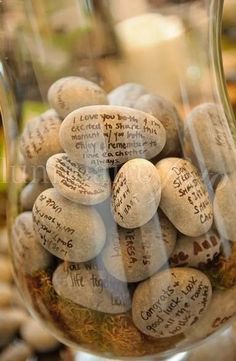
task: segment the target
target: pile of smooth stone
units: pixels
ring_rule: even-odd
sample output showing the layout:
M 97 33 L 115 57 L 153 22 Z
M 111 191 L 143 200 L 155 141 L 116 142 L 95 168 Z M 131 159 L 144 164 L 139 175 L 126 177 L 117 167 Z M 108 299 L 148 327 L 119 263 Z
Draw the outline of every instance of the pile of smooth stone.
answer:
M 28 122 L 21 135 L 20 144 L 26 171 L 31 180 L 22 191 L 20 197 L 22 212 L 15 220 L 12 236 L 15 267 L 31 275 L 56 263 L 52 278 L 53 287 L 58 295 L 86 308 L 109 314 L 131 313 L 134 325 L 141 333 L 156 338 L 165 338 L 185 333 L 186 337 L 194 336 L 200 330 L 207 335 L 225 322 L 235 313 L 236 307 L 226 305 L 221 292 L 214 290 L 205 270 L 225 249 L 229 252 L 236 230 L 236 178 L 233 172 L 235 168 L 235 145 L 222 108 L 215 103 L 205 103 L 194 108 L 183 122 L 171 102 L 157 95 L 150 94 L 143 86 L 133 83 L 123 84 L 108 94 L 96 84 L 88 80 L 73 76 L 58 80 L 48 90 L 48 99 L 51 109 Z

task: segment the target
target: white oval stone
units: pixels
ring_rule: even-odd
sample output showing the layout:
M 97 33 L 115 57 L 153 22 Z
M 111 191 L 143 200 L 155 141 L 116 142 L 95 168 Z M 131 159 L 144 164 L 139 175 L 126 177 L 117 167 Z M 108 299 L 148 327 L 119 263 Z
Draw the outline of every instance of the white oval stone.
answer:
M 236 241 L 236 181 L 236 174 L 233 174 L 229 176 L 225 175 L 218 185 L 215 192 L 215 196 L 213 204 L 214 216 L 215 223 L 218 231 L 221 236 L 232 241 Z
M 137 328 L 143 333 L 156 338 L 169 337 L 180 334 L 189 328 L 204 314 L 208 307 L 211 299 L 212 291 L 211 284 L 208 278 L 201 272 L 197 270 L 189 268 L 174 268 L 166 270 L 155 275 L 149 279 L 139 284 L 134 293 L 132 304 L 132 312 L 133 320 Z
M 42 179 L 43 180 L 33 180 L 24 187 L 21 192 L 20 197 L 20 201 L 21 207 L 23 211 L 31 211 L 33 207 L 35 201 L 39 195 L 40 194 L 45 190 L 52 187 L 51 183 L 47 182 Z
M 55 189 L 51 188 L 43 192 L 37 199 L 34 205 L 33 214 L 34 227 L 38 241 L 51 253 L 61 259 L 73 262 L 85 262 L 97 256 L 101 251 L 105 243 L 106 237 L 106 232 L 104 224 L 101 217 L 94 208 L 74 203 L 61 196 Z
M 176 242 L 176 246 L 173 252 L 169 261 L 171 266 L 186 266 L 195 267 L 199 268 L 204 267 L 216 257 L 220 252 L 221 241 L 217 234 L 213 231 L 209 231 L 209 232 L 201 236 L 197 237 L 192 237 L 180 235 Z
M 59 140 L 59 131 L 61 124 L 61 120 L 57 114 L 54 110 L 50 110 L 33 119 L 27 123 L 25 128 L 21 136 L 20 143 L 20 148 L 23 155 L 27 163 L 32 166 L 45 166 L 47 159 L 52 155 L 61 152 L 62 150 Z
M 33 352 L 31 348 L 26 342 L 20 341 L 21 342 L 16 342 L 12 343 L 1 352 L 0 356 L 0 360 L 3 361 L 27 361 L 32 356 Z
M 171 102 L 164 98 L 160 96 L 152 94 L 145 94 L 140 97 L 137 100 L 134 104 L 134 108 L 150 114 L 157 118 L 161 122 L 164 127 L 166 131 L 166 143 L 162 151 L 158 156 L 161 158 L 169 156 L 176 156 L 180 154 L 180 148 L 179 134 L 181 127 L 181 121 L 179 116 L 175 107 Z
M 212 206 L 205 186 L 200 178 L 197 170 L 189 161 L 179 158 L 166 158 L 157 163 L 156 166 L 161 178 L 161 188 L 162 190 L 160 206 L 163 211 L 176 228 L 183 234 L 193 237 L 199 236 L 207 232 L 211 227 L 213 220 Z
M 145 88 L 142 85 L 134 83 L 125 83 L 112 90 L 108 95 L 109 104 L 114 105 L 130 107 L 133 107 L 137 99 L 144 94 L 148 93 L 147 92 Z
M 144 159 L 134 159 L 125 163 L 118 172 L 113 183 L 112 196 L 112 210 L 115 221 L 121 226 L 127 228 L 134 228 L 142 226 L 152 218 L 156 212 L 160 202 L 161 194 L 161 189 L 160 178 L 157 170 L 152 163 Z
M 23 212 L 16 218 L 12 228 L 12 249 L 13 261 L 15 269 L 27 274 L 32 274 L 37 271 L 47 269 L 51 264 L 53 259 L 52 255 L 43 248 L 36 238 L 36 235 L 33 227 L 33 223 L 32 212 Z
M 102 167 L 100 168 L 114 167 L 134 158 L 143 158 L 150 159 L 161 152 L 166 142 L 166 133 L 164 128 L 160 122 L 155 117 L 140 111 L 125 107 L 106 105 L 96 106 L 84 107 L 75 111 L 68 115 L 62 123 L 60 130 L 60 138 L 61 144 L 64 150 L 72 160 L 87 167 Z
M 100 104 L 107 104 L 108 100 L 105 91 L 96 84 L 86 79 L 79 77 L 73 76 L 65 77 L 58 80 L 50 86 L 48 93 L 48 99 L 50 106 L 56 110 L 59 115 L 63 118 L 65 117 L 74 110 L 86 106 Z
M 127 285 L 117 280 L 111 276 L 103 269 L 98 266 L 94 263 L 89 263 L 85 264 L 82 263 L 78 264 L 61 264 L 56 270 L 53 275 L 53 285 L 56 291 L 59 295 L 72 301 L 82 306 L 98 311 L 111 314 L 123 313 L 131 308 L 131 301 Z
M 147 223 L 140 228 L 132 229 L 128 229 L 120 228 L 111 230 L 108 234 L 108 240 L 102 254 L 103 262 L 107 270 L 111 275 L 120 280 L 126 282 L 139 282 L 151 276 L 166 263 L 175 246 L 177 231 L 162 212 L 155 216 Z
M 188 115 L 186 123 L 186 138 L 190 143 L 194 157 L 200 165 L 203 164 L 210 171 L 222 174 L 230 172 L 234 170 L 236 165 L 236 154 L 234 142 L 223 108 L 213 103 L 206 103 L 200 105 L 193 109 L 191 113 Z
M 91 205 L 103 202 L 107 198 L 108 198 L 111 192 L 111 184 L 109 175 L 107 170 L 98 171 L 92 168 L 88 168 L 72 161 L 64 152 L 60 154 L 57 154 L 49 158 L 46 166 L 48 175 L 55 189 L 64 197 L 74 202 L 86 205 Z

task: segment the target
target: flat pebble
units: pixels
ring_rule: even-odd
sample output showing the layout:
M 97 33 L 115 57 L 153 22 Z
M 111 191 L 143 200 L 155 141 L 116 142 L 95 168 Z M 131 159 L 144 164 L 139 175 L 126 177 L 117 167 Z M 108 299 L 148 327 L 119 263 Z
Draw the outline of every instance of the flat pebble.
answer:
M 156 166 L 161 178 L 161 187 L 162 191 L 161 198 L 160 207 L 176 228 L 182 233 L 191 237 L 197 237 L 207 232 L 211 227 L 213 220 L 213 215 L 212 206 L 205 186 L 200 178 L 197 170 L 189 161 L 179 158 L 166 158 L 157 163 Z
M 203 273 L 197 270 L 189 268 L 174 268 L 159 273 L 153 276 L 149 279 L 139 284 L 134 293 L 132 304 L 132 312 L 133 320 L 137 328 L 145 334 L 158 338 L 169 337 L 183 333 L 193 325 L 207 310 L 211 300 L 212 290 L 210 281 Z
M 232 241 L 236 241 L 236 174 L 233 174 L 229 176 L 225 175 L 218 185 L 215 192 L 215 196 L 213 204 L 214 214 L 214 218 L 218 232 L 223 237 Z
M 57 114 L 54 110 L 49 110 L 39 116 L 34 118 L 26 124 L 25 128 L 21 136 L 20 143 L 20 148 L 26 162 L 30 166 L 38 167 L 39 166 L 45 166 L 47 159 L 53 154 L 61 152 L 62 150 L 59 140 L 59 131 L 61 124 L 61 120 Z
M 209 231 L 209 232 L 201 236 L 197 237 L 191 237 L 182 235 L 181 234 L 177 240 L 176 246 L 173 252 L 169 261 L 171 266 L 187 266 L 201 268 L 206 266 L 218 256 L 220 252 L 221 241 L 217 234 L 213 231 Z
M 10 282 L 13 280 L 12 265 L 10 257 L 6 255 L 0 255 L 0 282 Z
M 134 83 L 125 83 L 112 90 L 108 95 L 109 104 L 114 105 L 130 107 L 133 107 L 137 99 L 142 95 L 147 93 L 146 89 L 140 84 Z
M 20 196 L 20 204 L 23 211 L 31 211 L 33 207 L 35 201 L 39 195 L 41 193 L 45 190 L 52 187 L 51 183 L 43 180 L 33 180 L 25 186 L 22 190 Z
M 12 302 L 14 293 L 13 292 L 13 286 L 8 283 L 0 282 L 0 309 L 6 307 L 7 307 L 12 304 L 10 303 Z
M 138 282 L 152 276 L 157 270 L 161 268 L 168 259 L 174 248 L 176 240 L 177 231 L 165 216 L 161 213 L 155 216 L 151 220 L 140 228 L 130 229 L 119 228 L 108 233 L 108 240 L 102 254 L 103 262 L 108 272 L 116 278 L 125 282 Z
M 24 272 L 22 273 L 32 274 L 37 271 L 42 270 L 48 268 L 52 264 L 53 258 L 51 254 L 45 250 L 37 240 L 35 232 L 33 226 L 33 221 L 32 212 L 23 212 L 16 218 L 14 224 L 12 228 L 12 248 L 13 260 L 16 270 L 20 270 Z
M 203 164 L 210 171 L 222 174 L 230 172 L 235 169 L 236 162 L 235 152 L 236 154 L 234 143 L 223 108 L 213 103 L 205 103 L 194 108 L 187 118 L 185 131 L 187 139 L 190 143 L 194 157 L 196 158 L 199 164 Z
M 160 177 L 156 168 L 152 163 L 144 159 L 134 159 L 125 163 L 121 168 L 117 174 L 114 181 L 112 191 L 112 210 L 115 221 L 121 226 L 127 228 L 134 228 L 142 226 L 152 218 L 156 212 L 160 202 L 161 194 L 161 186 Z
M 151 115 L 140 111 L 125 107 L 108 105 L 95 106 L 85 107 L 77 110 L 68 115 L 62 123 L 60 130 L 60 138 L 61 144 L 64 150 L 72 160 L 87 167 L 105 168 L 120 165 L 130 159 L 139 158 L 143 158 L 150 159 L 160 153 L 164 146 L 166 141 L 166 132 L 160 121 Z
M 116 314 L 125 312 L 131 308 L 131 301 L 127 285 L 117 280 L 108 274 L 104 269 L 100 269 L 100 267 L 94 263 L 80 264 L 72 264 L 65 265 L 61 264 L 56 270 L 53 275 L 53 285 L 56 291 L 59 295 L 83 306 L 101 312 L 112 314 Z
M 94 208 L 74 203 L 61 196 L 55 189 L 51 188 L 43 192 L 37 199 L 34 205 L 33 212 L 34 227 L 38 241 L 50 252 L 59 258 L 73 262 L 85 262 L 97 256 L 101 251 L 105 243 L 106 237 L 106 230 L 102 218 Z
M 18 341 L 20 342 L 16 342 L 9 345 L 0 353 L 0 360 L 3 361 L 27 361 L 32 355 L 32 350 L 30 346 L 25 342 L 23 341 Z
M 108 198 L 111 192 L 111 184 L 109 175 L 107 170 L 98 171 L 92 168 L 88 168 L 72 161 L 64 152 L 53 156 L 48 159 L 46 167 L 48 175 L 55 189 L 64 197 L 74 202 L 86 205 L 91 205 L 103 202 L 104 200 Z
M 46 330 L 44 326 L 42 326 L 37 322 L 32 319 L 28 319 L 22 326 L 20 330 L 20 333 L 23 340 L 35 350 L 39 352 L 49 352 L 55 349 L 59 346 L 59 341 L 50 333 Z
M 178 156 L 180 153 L 180 144 L 178 131 L 180 131 L 181 123 L 180 117 L 175 107 L 171 102 L 164 98 L 160 96 L 152 94 L 145 94 L 140 97 L 137 100 L 134 104 L 134 108 L 150 114 L 157 118 L 161 122 L 164 127 L 166 131 L 166 143 L 162 151 L 158 156 L 160 158 L 171 156 Z
M 73 76 L 62 78 L 53 83 L 49 89 L 48 94 L 48 100 L 51 107 L 57 111 L 59 115 L 63 118 L 65 117 L 74 110 L 85 106 L 101 104 L 107 104 L 108 100 L 105 91 L 96 84 L 84 78 Z

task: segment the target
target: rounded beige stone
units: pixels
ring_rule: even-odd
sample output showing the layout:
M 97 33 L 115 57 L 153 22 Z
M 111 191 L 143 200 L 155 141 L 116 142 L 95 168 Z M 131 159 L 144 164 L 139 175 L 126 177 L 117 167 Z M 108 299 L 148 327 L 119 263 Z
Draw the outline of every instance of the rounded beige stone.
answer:
M 8 237 L 7 228 L 6 226 L 1 228 L 0 229 L 0 254 L 7 255 L 9 253 L 8 242 Z
M 33 208 L 33 221 L 37 239 L 45 249 L 59 258 L 67 261 L 76 262 L 85 262 L 97 256 L 101 251 L 105 243 L 106 237 L 106 230 L 102 219 L 95 208 L 74 203 L 61 196 L 55 189 L 51 188 L 43 192 L 37 199 Z
M 175 246 L 177 231 L 165 216 L 162 212 L 156 215 L 147 223 L 140 228 L 130 229 L 119 228 L 111 230 L 108 235 L 106 245 L 102 253 L 103 262 L 107 270 L 111 275 L 120 280 L 126 282 L 139 282 L 151 276 L 166 263 Z
M 199 175 L 197 170 L 189 161 L 179 158 L 166 158 L 157 163 L 156 167 L 159 173 L 161 180 L 161 190 L 162 188 L 160 207 L 171 222 L 179 231 L 185 235 L 192 237 L 197 237 L 207 232 L 211 227 L 213 220 L 213 212 L 212 207 L 207 190 Z
M 25 312 L 21 310 L 7 309 L 1 310 L 0 308 L 0 347 L 7 344 L 16 334 L 20 328 L 27 318 L 28 317 Z
M 100 104 L 107 104 L 108 100 L 105 91 L 96 84 L 84 78 L 73 76 L 65 77 L 58 80 L 51 85 L 48 91 L 48 100 L 51 107 L 56 110 L 61 117 L 64 118 L 70 113 L 76 109 L 86 106 Z
M 101 312 L 111 314 L 117 314 L 125 312 L 131 308 L 131 300 L 128 288 L 126 284 L 117 280 L 110 275 L 102 268 L 94 262 L 94 263 L 61 264 L 56 270 L 53 275 L 53 285 L 56 291 L 60 296 L 70 300 L 82 306 Z
M 114 181 L 112 191 L 112 211 L 115 221 L 121 226 L 125 228 L 134 228 L 142 226 L 152 218 L 156 212 L 160 202 L 161 194 L 161 185 L 159 173 L 152 163 L 144 159 L 134 159 L 125 163 L 121 168 L 117 174 Z
M 3 361 L 24 361 L 29 360 L 33 353 L 31 348 L 27 343 L 23 341 L 18 341 L 20 342 L 15 342 L 7 346 L 0 354 L 0 360 Z
M 10 257 L 11 256 L 5 255 L 0 255 L 0 282 L 10 282 L 13 280 L 12 263 Z
M 197 321 L 201 317 L 203 317 L 210 304 L 212 293 L 212 288 L 209 279 L 200 271 L 185 267 L 187 268 L 175 268 L 166 270 L 156 274 L 149 279 L 139 284 L 134 293 L 132 304 L 132 314 L 133 320 L 137 328 L 145 334 L 156 338 L 169 337 L 180 334 L 191 328 Z
M 166 141 L 166 131 L 160 122 L 156 118 L 149 114 L 130 108 L 120 106 L 104 105 L 94 106 L 84 107 L 74 111 L 66 117 L 62 123 L 60 130 L 60 139 L 62 147 L 69 157 L 72 160 L 87 167 L 100 168 L 106 168 L 118 166 L 131 159 L 138 158 L 143 158 L 150 159 L 160 153 L 164 146 Z
M 219 255 L 220 251 L 221 241 L 217 234 L 213 231 L 209 231 L 209 232 L 201 236 L 197 237 L 192 237 L 180 235 L 176 242 L 176 246 L 171 256 L 169 261 L 170 265 L 174 267 L 179 266 L 187 266 L 201 268 L 207 266 L 211 262 Z
M 0 282 L 0 309 L 3 308 L 10 306 L 12 302 L 14 294 L 13 287 L 12 285 L 8 283 Z
M 20 197 L 20 204 L 23 211 L 32 211 L 33 206 L 35 201 L 39 195 L 41 193 L 45 190 L 52 187 L 51 183 L 46 181 L 42 179 L 43 180 L 33 180 L 24 187 L 21 192 Z
M 112 105 L 124 106 L 129 107 L 133 107 L 135 103 L 139 97 L 147 93 L 146 89 L 140 84 L 134 83 L 125 83 L 112 90 L 108 95 L 109 104 Z
M 100 203 L 109 197 L 111 190 L 111 184 L 109 175 L 107 170 L 98 171 L 92 168 L 88 168 L 72 161 L 64 152 L 60 154 L 57 154 L 49 158 L 46 166 L 48 175 L 55 189 L 64 197 L 74 202 L 86 205 L 92 205 Z

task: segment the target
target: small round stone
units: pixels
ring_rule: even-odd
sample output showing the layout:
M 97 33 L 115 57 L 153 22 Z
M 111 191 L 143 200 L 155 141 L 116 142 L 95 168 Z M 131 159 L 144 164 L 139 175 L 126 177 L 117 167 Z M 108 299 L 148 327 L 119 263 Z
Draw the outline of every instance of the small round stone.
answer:
M 48 175 L 55 189 L 64 197 L 74 202 L 86 205 L 91 205 L 100 203 L 108 198 L 111 192 L 111 184 L 109 175 L 107 170 L 98 171 L 92 168 L 88 168 L 72 161 L 64 152 L 53 156 L 48 159 L 46 167 Z
M 52 155 L 61 152 L 62 150 L 59 140 L 59 131 L 61 124 L 61 120 L 57 114 L 54 110 L 50 110 L 35 118 L 28 122 L 21 136 L 20 143 L 20 148 L 26 162 L 30 166 L 38 167 L 39 166 L 45 166 L 47 159 Z
M 19 342 L 15 342 L 7 346 L 0 354 L 0 360 L 3 361 L 24 361 L 29 360 L 33 353 L 31 347 L 25 342 L 21 341 Z
M 55 349 L 59 346 L 59 341 L 55 339 L 56 338 L 44 329 L 46 328 L 42 326 L 37 322 L 32 319 L 28 319 L 22 326 L 20 332 L 22 339 L 35 350 L 39 352 L 49 352 Z
M 73 263 L 65 265 L 61 264 L 56 270 L 53 275 L 53 285 L 56 291 L 59 295 L 87 308 L 110 314 L 117 314 L 125 312 L 131 308 L 131 301 L 127 285 L 117 280 L 108 274 L 107 272 L 94 262 L 95 263 L 82 263 L 78 264 Z
M 169 261 L 171 266 L 187 266 L 200 268 L 204 267 L 212 261 L 219 255 L 220 251 L 221 241 L 217 234 L 213 231 L 209 231 L 209 232 L 201 236 L 197 237 L 191 237 L 182 235 L 181 234 L 177 240 L 176 246 L 173 252 Z
M 8 283 L 0 282 L 0 309 L 6 307 L 10 306 L 12 302 L 13 298 L 13 287 Z
M 161 198 L 160 207 L 171 222 L 179 231 L 185 235 L 192 237 L 197 237 L 207 232 L 211 227 L 213 220 L 213 212 L 211 203 L 206 188 L 199 175 L 197 170 L 189 161 L 179 158 L 166 158 L 157 163 L 156 167 L 159 173 L 161 180 L 161 187 L 162 191 Z
M 0 255 L 0 282 L 10 282 L 13 280 L 12 265 L 10 257 L 5 255 Z
M 6 254 L 4 255 L 8 254 L 9 250 L 8 245 L 8 239 L 7 228 L 6 226 L 1 228 L 0 229 L 0 254 Z
M 38 241 L 51 253 L 61 259 L 73 262 L 85 262 L 97 256 L 101 251 L 105 243 L 106 237 L 106 230 L 102 219 L 96 210 L 92 207 L 77 204 L 68 200 L 60 195 L 55 189 L 51 188 L 43 192 L 37 199 L 33 208 L 33 215 L 34 227 Z
M 128 229 L 120 228 L 111 230 L 108 235 L 108 240 L 102 254 L 103 262 L 107 270 L 111 275 L 120 280 L 126 282 L 139 282 L 151 276 L 166 263 L 175 246 L 177 231 L 165 216 L 161 212 L 140 228 L 132 229 Z
M 150 159 L 160 153 L 164 146 L 166 141 L 166 131 L 160 122 L 153 116 L 137 110 L 121 106 L 103 105 L 95 106 L 84 107 L 74 111 L 66 117 L 62 123 L 60 130 L 60 139 L 62 147 L 69 157 L 72 160 L 87 167 L 104 168 L 114 167 L 122 164 L 130 159 L 139 158 L 143 158 Z
M 47 182 L 42 179 L 40 180 L 33 180 L 24 187 L 21 192 L 20 197 L 20 201 L 21 207 L 23 211 L 31 211 L 33 207 L 35 201 L 39 195 L 41 193 L 45 190 L 52 187 L 51 183 Z
M 179 133 L 181 126 L 181 122 L 180 117 L 175 107 L 171 102 L 164 98 L 160 96 L 152 94 L 145 94 L 140 97 L 137 100 L 134 104 L 134 108 L 150 114 L 157 118 L 161 122 L 164 127 L 166 131 L 166 143 L 163 149 L 158 156 L 160 158 L 171 156 L 176 156 L 180 154 L 180 148 L 181 150 L 178 131 Z
M 125 163 L 118 172 L 113 183 L 112 196 L 112 210 L 115 221 L 121 226 L 127 228 L 134 228 L 142 226 L 152 218 L 156 212 L 160 202 L 161 194 L 161 189 L 160 178 L 157 170 L 152 163 L 144 159 L 134 159 Z
M 148 93 L 147 92 L 145 88 L 142 85 L 134 83 L 125 83 L 112 90 L 108 95 L 109 104 L 114 105 L 130 107 L 133 107 L 137 99 L 144 94 Z
M 27 318 L 28 317 L 24 311 L 20 310 L 3 309 L 5 310 L 0 310 L 0 347 L 7 344 L 14 336 L 17 332 L 21 326 L 22 324 Z
M 199 165 L 203 164 L 210 171 L 222 174 L 230 172 L 234 170 L 236 165 L 236 152 L 234 142 L 223 108 L 213 103 L 205 103 L 194 108 L 187 118 L 186 124 L 185 135 L 187 143 L 191 146 L 191 151 L 194 158 L 193 161 L 197 161 Z
M 37 240 L 35 232 L 33 227 L 33 223 L 32 212 L 23 212 L 16 218 L 12 228 L 12 246 L 13 262 L 16 269 L 21 271 L 27 274 L 32 274 L 37 271 L 46 269 L 52 264 L 53 258 L 51 254 L 45 250 Z
M 197 270 L 189 268 L 173 268 L 161 272 L 153 276 L 149 279 L 139 284 L 134 293 L 132 304 L 132 312 L 133 320 L 137 328 L 145 334 L 156 338 L 169 337 L 183 333 L 196 323 L 197 321 L 207 310 L 211 300 L 212 290 L 210 281 L 203 273 Z
M 105 91 L 96 84 L 86 79 L 79 77 L 73 76 L 65 77 L 58 80 L 50 86 L 48 93 L 48 99 L 50 106 L 56 110 L 59 115 L 63 118 L 65 117 L 74 110 L 86 106 L 100 104 L 107 104 L 108 100 Z
M 232 241 L 236 241 L 236 174 L 232 173 L 231 175 L 225 175 L 220 182 L 216 188 L 214 202 L 213 201 L 214 218 L 216 225 L 218 231 L 221 236 Z

